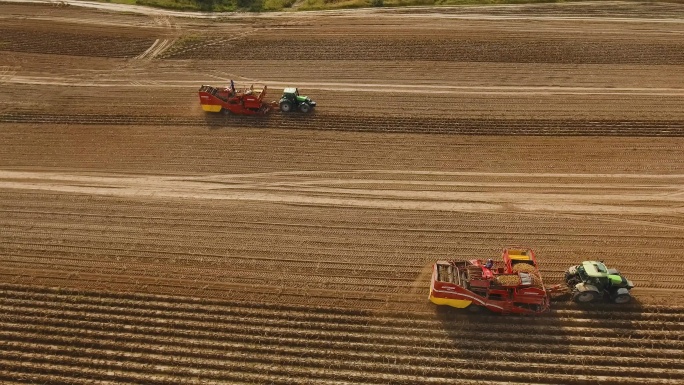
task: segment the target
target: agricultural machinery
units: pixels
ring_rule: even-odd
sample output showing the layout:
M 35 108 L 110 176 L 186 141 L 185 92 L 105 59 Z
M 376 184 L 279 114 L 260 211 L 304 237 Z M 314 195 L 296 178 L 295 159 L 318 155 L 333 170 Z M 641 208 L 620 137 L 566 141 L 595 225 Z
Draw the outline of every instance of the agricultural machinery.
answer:
M 600 300 L 609 300 L 618 304 L 622 304 L 630 302 L 632 297 L 629 291 L 635 286 L 632 282 L 620 274 L 618 270 L 607 268 L 603 262 L 599 261 L 584 261 L 582 264 L 570 267 L 565 273 L 565 280 L 575 302 L 582 303 L 588 303 Z
M 286 112 L 296 111 L 298 110 L 304 113 L 308 113 L 316 106 L 316 102 L 312 101 L 309 97 L 300 95 L 297 88 L 285 88 L 282 96 L 279 102 L 279 106 L 281 111 Z
M 261 88 L 254 89 L 254 84 L 248 88 L 237 90 L 232 79 L 229 87 L 219 88 L 207 85 L 202 85 L 199 90 L 200 103 L 204 111 L 211 112 L 220 112 L 225 114 L 246 115 L 264 115 L 268 113 L 274 108 L 280 108 L 282 112 L 300 111 L 306 113 L 311 112 L 317 104 L 308 97 L 299 95 L 298 88 L 285 88 L 283 95 L 279 101 L 266 102 L 265 100 L 267 89 L 265 85 Z
M 503 314 L 539 314 L 549 309 L 550 299 L 550 293 L 558 288 L 547 290 L 544 286 L 538 268 L 536 258 L 532 250 L 524 248 L 508 248 L 503 250 L 502 258 L 503 262 L 495 262 L 490 259 L 485 263 L 477 259 L 465 261 L 439 261 L 434 265 L 430 288 L 429 300 L 438 305 L 445 305 L 457 308 L 466 308 L 472 311 L 477 311 L 483 308 Z

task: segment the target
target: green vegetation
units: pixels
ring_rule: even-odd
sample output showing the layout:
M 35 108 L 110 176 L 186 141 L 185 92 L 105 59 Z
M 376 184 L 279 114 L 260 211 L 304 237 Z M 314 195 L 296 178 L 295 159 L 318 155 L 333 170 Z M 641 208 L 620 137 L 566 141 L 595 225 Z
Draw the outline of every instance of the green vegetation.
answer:
M 160 0 L 111 0 L 114 2 L 118 2 L 122 1 L 129 2 L 133 1 L 135 4 L 140 5 L 155 7 L 178 10 L 199 11 L 233 11 L 238 10 L 237 3 L 244 1 L 239 0 Z
M 309 10 L 344 9 L 349 8 L 382 7 L 423 6 L 442 5 L 484 5 L 507 4 L 542 3 L 553 3 L 573 1 L 579 0 L 101 0 L 101 1 L 125 4 L 133 4 L 178 10 L 223 12 L 228 11 L 248 11 L 253 12 L 272 11 Z

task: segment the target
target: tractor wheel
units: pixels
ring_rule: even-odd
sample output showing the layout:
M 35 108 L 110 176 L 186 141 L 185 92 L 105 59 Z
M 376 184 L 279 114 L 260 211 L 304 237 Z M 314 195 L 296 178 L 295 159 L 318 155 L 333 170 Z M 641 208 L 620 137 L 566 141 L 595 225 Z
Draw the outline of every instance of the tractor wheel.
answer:
M 594 291 L 586 291 L 582 292 L 576 291 L 574 292 L 573 293 L 573 300 L 578 303 L 589 303 L 594 301 L 599 298 L 598 297 L 598 293 Z
M 621 294 L 619 295 L 618 295 L 613 298 L 613 302 L 617 304 L 625 304 L 631 301 L 631 295 L 627 294 Z
M 230 110 L 225 108 L 222 108 L 221 111 L 222 114 L 225 115 L 230 115 L 232 114 Z
M 483 309 L 483 307 L 478 305 L 472 304 L 470 304 L 466 309 L 471 313 L 475 313 L 473 314 L 480 313 Z
M 280 107 L 281 111 L 286 112 L 290 112 L 293 108 L 292 104 L 290 102 L 284 101 L 280 103 Z
M 309 104 L 305 103 L 301 103 L 299 107 L 299 110 L 303 113 L 308 113 L 311 111 L 311 107 Z

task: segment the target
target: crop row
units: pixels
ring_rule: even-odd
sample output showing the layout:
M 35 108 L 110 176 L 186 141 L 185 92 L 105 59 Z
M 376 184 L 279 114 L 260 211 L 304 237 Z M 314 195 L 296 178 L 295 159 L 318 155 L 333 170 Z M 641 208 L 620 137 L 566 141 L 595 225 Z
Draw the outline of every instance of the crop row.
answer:
M 555 135 L 632 136 L 684 136 L 684 122 L 676 121 L 596 120 L 560 120 L 465 119 L 445 119 L 433 118 L 373 116 L 356 117 L 335 115 L 293 116 L 272 115 L 266 118 L 255 118 L 208 116 L 204 118 L 158 116 L 103 115 L 99 114 L 61 115 L 19 113 L 11 113 L 0 114 L 0 122 L 9 123 L 91 124 L 104 125 L 127 125 L 235 127 L 272 128 L 351 131 L 481 135 Z
M 508 381 L 583 384 L 587 381 L 576 375 L 586 373 L 591 379 L 632 384 L 673 383 L 684 379 L 684 362 L 679 355 L 681 330 L 654 330 L 652 337 L 640 332 L 647 324 L 634 323 L 622 325 L 633 329 L 611 330 L 618 325 L 580 321 L 567 329 L 550 325 L 531 326 L 527 318 L 512 317 L 498 320 L 495 316 L 472 320 L 468 317 L 412 319 L 405 314 L 364 312 L 309 307 L 273 309 L 268 306 L 231 303 L 203 305 L 201 299 L 128 295 L 131 299 L 116 299 L 121 294 L 100 292 L 81 294 L 15 287 L 3 291 L 0 346 L 6 368 L 11 368 L 10 378 L 30 374 L 85 378 L 100 373 L 112 373 L 98 378 L 128 383 L 147 375 L 151 383 L 185 382 L 190 378 L 230 381 L 232 377 L 225 373 L 237 373 L 258 382 L 258 376 L 293 377 L 293 383 L 317 380 L 333 381 L 343 379 L 363 383 L 386 383 L 387 379 L 402 384 L 452 383 L 447 378 L 476 381 Z M 488 333 L 479 332 L 483 322 L 488 325 Z M 498 371 L 486 370 L 496 364 Z M 614 332 L 621 337 L 607 337 Z
M 141 345 L 127 343 L 125 333 L 119 338 L 113 339 L 103 335 L 96 335 L 92 338 L 70 338 L 50 337 L 33 342 L 30 333 L 7 336 L 8 341 L 3 347 L 7 352 L 6 357 L 36 362 L 76 364 L 85 367 L 99 367 L 104 370 L 118 368 L 157 374 L 178 372 L 182 374 L 189 368 L 194 369 L 196 376 L 212 378 L 206 374 L 211 371 L 230 372 L 245 367 L 257 372 L 261 369 L 271 367 L 267 372 L 292 372 L 301 376 L 317 377 L 328 373 L 343 374 L 376 383 L 384 376 L 411 377 L 418 383 L 427 383 L 435 377 L 446 378 L 453 374 L 467 378 L 500 380 L 533 378 L 540 373 L 550 373 L 569 380 L 571 384 L 583 382 L 571 379 L 572 374 L 582 370 L 586 360 L 577 365 L 555 362 L 549 364 L 530 362 L 524 365 L 512 360 L 503 360 L 496 363 L 500 371 L 493 372 L 482 370 L 494 359 L 503 358 L 502 354 L 490 354 L 483 357 L 462 358 L 404 355 L 396 353 L 379 353 L 364 351 L 337 351 L 331 347 L 318 349 L 307 347 L 303 349 L 275 346 L 263 341 L 250 344 L 224 343 L 214 349 L 200 346 L 185 349 L 172 339 L 159 346 L 154 342 Z M 675 380 L 682 378 L 682 370 L 670 368 L 666 369 L 595 365 L 592 369 L 592 375 L 596 378 L 629 374 L 633 381 L 654 377 Z M 667 367 L 674 361 L 663 362 Z
M 18 288 L 7 287 L 2 293 L 7 297 L 2 303 L 12 304 L 26 308 L 34 307 L 57 311 L 62 307 L 66 306 L 75 311 L 97 314 L 107 314 L 123 316 L 136 316 L 142 319 L 161 314 L 172 318 L 175 322 L 183 320 L 205 322 L 233 319 L 238 323 L 248 319 L 258 323 L 262 317 L 274 325 L 280 322 L 296 325 L 308 323 L 312 325 L 338 325 L 342 327 L 398 327 L 407 332 L 411 330 L 422 333 L 435 327 L 438 322 L 434 317 L 434 313 L 414 313 L 406 317 L 398 317 L 390 311 L 385 318 L 382 312 L 346 309 L 319 309 L 314 313 L 309 312 L 312 307 L 282 306 L 265 305 L 257 306 L 248 303 L 213 300 L 189 300 L 185 303 L 179 301 L 183 297 L 172 297 L 173 301 L 155 296 L 131 296 L 122 298 L 105 296 L 100 292 L 83 295 L 63 294 L 49 292 L 26 292 Z M 660 309 L 653 307 L 616 307 L 605 306 L 592 309 L 567 308 L 555 311 L 548 316 L 534 319 L 492 316 L 478 316 L 478 321 L 486 321 L 495 330 L 506 331 L 510 320 L 524 320 L 530 325 L 519 325 L 515 331 L 526 335 L 542 325 L 552 334 L 562 334 L 569 328 L 577 328 L 576 334 L 581 335 L 584 328 L 607 328 L 595 331 L 597 336 L 614 337 L 629 333 L 634 339 L 653 338 L 663 334 L 669 340 L 672 334 L 684 330 L 684 319 L 679 309 L 673 307 Z M 468 319 L 451 314 L 457 331 L 468 331 Z M 385 334 L 394 334 L 395 330 L 389 329 Z M 450 316 L 446 314 L 440 318 Z
M 9 321 L 24 322 L 14 317 L 44 317 L 60 322 L 84 320 L 97 323 L 117 322 L 131 328 L 155 328 L 173 324 L 177 332 L 182 329 L 233 334 L 242 329 L 267 330 L 275 334 L 289 330 L 302 329 L 301 333 L 306 334 L 304 330 L 329 333 L 333 335 L 346 336 L 353 334 L 373 333 L 381 339 L 403 333 L 405 337 L 422 339 L 436 343 L 446 335 L 477 335 L 479 325 L 473 320 L 454 319 L 453 325 L 444 318 L 437 318 L 430 322 L 411 322 L 386 316 L 375 321 L 359 318 L 345 321 L 344 317 L 328 317 L 324 320 L 302 320 L 302 315 L 285 312 L 268 317 L 268 311 L 254 315 L 196 315 L 167 310 L 143 311 L 130 310 L 130 304 L 117 308 L 78 307 L 74 305 L 49 307 L 39 302 L 26 304 L 8 301 L 2 306 L 13 314 L 5 318 Z M 611 341 L 628 340 L 622 346 L 626 348 L 644 348 L 659 349 L 661 354 L 682 349 L 682 341 L 675 340 L 682 335 L 681 323 L 658 321 L 625 321 L 617 323 L 599 319 L 595 320 L 580 317 L 582 313 L 574 312 L 576 319 L 555 317 L 531 321 L 528 325 L 517 325 L 512 328 L 510 322 L 519 323 L 522 319 L 508 318 L 508 324 L 495 320 L 488 329 L 492 333 L 497 333 L 507 341 L 518 344 L 563 342 L 576 346 L 603 344 L 611 346 Z M 483 343 L 496 341 L 497 335 L 489 334 L 475 338 Z M 615 356 L 629 356 L 636 353 L 615 351 Z M 532 340 L 528 336 L 541 332 L 545 333 Z M 581 337 L 582 333 L 591 334 L 592 338 Z M 488 317 L 483 317 L 477 321 L 484 321 Z

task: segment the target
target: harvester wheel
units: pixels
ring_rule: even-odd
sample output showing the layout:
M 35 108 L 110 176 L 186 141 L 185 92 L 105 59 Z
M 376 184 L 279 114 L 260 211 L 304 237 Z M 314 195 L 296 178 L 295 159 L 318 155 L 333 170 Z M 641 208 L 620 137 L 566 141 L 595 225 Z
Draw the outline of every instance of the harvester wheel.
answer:
M 225 115 L 230 115 L 232 114 L 230 110 L 225 108 L 222 108 L 221 111 L 222 114 Z
M 303 113 L 308 113 L 311 111 L 311 107 L 309 104 L 305 103 L 301 103 L 299 107 L 300 111 Z
M 631 301 L 631 295 L 627 294 L 621 294 L 619 295 L 618 295 L 613 298 L 613 302 L 617 304 L 625 304 Z
M 289 112 L 291 111 L 293 107 L 291 103 L 286 101 L 284 101 L 280 103 L 280 107 L 281 111 L 285 112 Z
M 573 300 L 578 303 L 589 303 L 594 301 L 599 298 L 598 297 L 598 293 L 594 291 L 585 291 L 581 292 L 577 291 L 573 291 Z
M 472 304 L 470 304 L 466 309 L 471 313 L 479 313 L 482 311 L 483 307 L 478 305 Z

